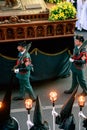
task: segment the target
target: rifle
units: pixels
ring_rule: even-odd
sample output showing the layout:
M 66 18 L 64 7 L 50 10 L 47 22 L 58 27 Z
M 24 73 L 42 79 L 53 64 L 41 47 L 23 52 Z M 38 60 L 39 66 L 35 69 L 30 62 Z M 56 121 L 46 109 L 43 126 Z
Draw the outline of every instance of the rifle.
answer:
M 82 45 L 78 50 L 78 55 L 79 53 L 81 54 L 77 56 L 76 55 L 71 57 L 74 58 L 72 59 L 76 60 L 80 59 L 84 54 L 87 55 L 87 53 L 82 52 L 80 53 L 81 50 L 83 48 L 87 45 L 87 40 L 85 40 Z
M 19 64 L 15 65 L 12 70 L 16 69 L 21 65 L 23 64 L 23 60 L 26 55 L 26 54 L 29 50 L 31 46 L 31 43 L 33 42 L 29 43 L 26 47 L 26 50 L 23 54 L 19 59 L 20 63 L 19 61 Z

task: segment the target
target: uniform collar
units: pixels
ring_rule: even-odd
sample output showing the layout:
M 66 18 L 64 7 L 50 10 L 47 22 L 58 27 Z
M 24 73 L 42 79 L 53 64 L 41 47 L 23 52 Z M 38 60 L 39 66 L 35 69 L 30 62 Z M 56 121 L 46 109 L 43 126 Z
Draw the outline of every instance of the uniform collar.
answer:
M 23 52 L 20 53 L 23 54 L 24 54 L 26 50 L 25 48 Z
M 81 46 L 77 46 L 78 50 Z

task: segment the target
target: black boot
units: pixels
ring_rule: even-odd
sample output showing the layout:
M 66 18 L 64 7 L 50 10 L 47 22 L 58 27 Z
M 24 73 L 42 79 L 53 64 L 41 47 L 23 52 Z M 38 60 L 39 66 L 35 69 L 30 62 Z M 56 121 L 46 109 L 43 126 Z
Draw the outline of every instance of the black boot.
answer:
M 64 93 L 66 94 L 70 94 L 74 91 L 71 89 L 67 90 L 65 90 Z
M 24 97 L 18 96 L 16 97 L 14 97 L 13 100 L 15 101 L 20 100 L 24 100 Z

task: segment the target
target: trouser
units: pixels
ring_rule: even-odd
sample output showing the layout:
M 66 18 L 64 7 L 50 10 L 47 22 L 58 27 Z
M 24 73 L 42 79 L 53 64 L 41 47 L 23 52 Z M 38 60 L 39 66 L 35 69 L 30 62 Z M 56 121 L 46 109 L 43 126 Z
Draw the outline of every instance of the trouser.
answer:
M 76 72 L 72 72 L 72 83 L 71 90 L 74 90 L 75 87 L 80 84 L 80 85 L 83 90 L 83 91 L 87 93 L 87 85 L 86 80 L 84 74 L 84 70 L 80 70 L 79 72 L 79 70 Z
M 29 96 L 32 100 L 36 99 L 35 93 L 34 92 L 30 83 L 30 80 L 29 79 L 25 80 L 23 79 L 19 79 L 20 89 L 20 96 L 23 97 L 25 96 L 25 90 L 29 95 Z

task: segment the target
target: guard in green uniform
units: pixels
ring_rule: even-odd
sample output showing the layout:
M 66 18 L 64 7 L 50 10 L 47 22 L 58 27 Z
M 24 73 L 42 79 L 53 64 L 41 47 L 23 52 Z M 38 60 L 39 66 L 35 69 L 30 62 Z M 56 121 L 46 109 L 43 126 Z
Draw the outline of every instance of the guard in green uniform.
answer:
M 30 72 L 32 68 L 31 59 L 30 54 L 27 52 L 25 55 L 23 54 L 25 53 L 26 49 L 26 45 L 27 45 L 25 41 L 23 42 L 21 42 L 19 43 L 17 48 L 19 52 L 18 57 L 18 59 L 15 67 L 14 68 L 14 72 L 16 73 L 16 77 L 19 79 L 20 89 L 19 96 L 13 98 L 13 100 L 23 100 L 25 96 L 25 90 L 29 95 L 29 97 L 33 100 L 37 99 L 36 98 L 35 94 L 30 83 L 30 78 L 29 80 L 30 76 Z M 22 60 L 21 62 L 21 57 L 24 55 L 24 58 L 23 56 Z
M 70 62 L 72 62 L 71 68 L 72 72 L 72 85 L 70 89 L 63 92 L 66 94 L 68 94 L 72 93 L 76 86 L 80 84 L 80 85 L 83 90 L 82 95 L 83 93 L 86 97 L 87 93 L 87 85 L 84 73 L 85 73 L 84 70 L 85 72 L 84 67 L 85 66 L 87 59 L 87 55 L 86 48 L 84 47 L 81 47 L 82 46 L 82 45 L 84 41 L 84 37 L 80 35 L 77 35 L 75 40 L 75 44 L 74 53 L 72 58 L 70 58 Z M 80 47 L 82 48 L 80 49 Z M 79 52 L 79 48 L 80 50 Z

